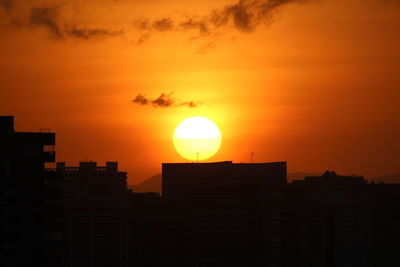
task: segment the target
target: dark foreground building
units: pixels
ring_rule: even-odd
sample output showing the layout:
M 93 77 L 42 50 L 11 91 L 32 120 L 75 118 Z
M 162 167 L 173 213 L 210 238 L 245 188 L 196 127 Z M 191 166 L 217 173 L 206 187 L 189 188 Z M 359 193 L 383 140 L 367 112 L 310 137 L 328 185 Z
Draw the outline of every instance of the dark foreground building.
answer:
M 163 164 L 163 197 L 165 201 L 174 203 L 181 212 L 182 224 L 181 230 L 184 236 L 181 244 L 184 249 L 185 261 L 183 265 L 195 263 L 195 266 L 254 266 L 277 265 L 281 264 L 280 235 L 280 203 L 277 198 L 281 189 L 286 183 L 286 162 L 247 164 L 235 164 L 229 161 L 215 163 Z
M 252 195 L 254 192 L 268 190 L 280 187 L 287 183 L 286 176 L 286 162 L 262 163 L 249 164 L 237 163 L 232 163 L 230 160 L 225 162 L 207 163 L 166 163 L 162 164 L 162 193 L 164 198 L 171 199 L 195 197 L 199 195 L 210 194 L 216 191 L 220 194 L 224 192 L 239 192 Z
M 163 164 L 163 198 L 148 195 L 135 210 L 141 214 L 135 222 L 142 226 L 136 240 L 140 240 L 141 255 L 148 255 L 146 260 L 140 262 L 139 266 L 306 266 L 330 267 L 353 266 L 396 266 L 400 264 L 396 251 L 400 251 L 400 185 L 392 184 L 369 184 L 361 176 L 340 176 L 333 172 L 327 172 L 320 176 L 310 177 L 288 184 L 286 182 L 286 162 L 260 164 L 234 164 L 230 162 L 215 163 Z
M 400 258 L 395 254 L 400 248 L 398 241 L 400 237 L 400 184 L 369 184 L 362 177 L 352 176 L 341 176 L 333 172 L 326 171 L 322 176 L 307 177 L 303 180 L 294 182 L 286 186 L 284 191 L 285 215 L 287 222 L 283 233 L 286 239 L 284 250 L 285 254 L 284 261 L 286 266 L 395 266 L 400 265 Z
M 75 167 L 67 167 L 64 162 L 57 162 L 57 173 L 59 177 L 55 184 L 63 193 L 60 204 L 63 210 L 61 221 L 64 250 L 61 256 L 63 260 L 58 266 L 87 266 L 124 267 L 128 265 L 128 200 L 129 192 L 126 185 L 127 173 L 118 171 L 118 162 L 106 162 L 106 166 L 97 166 L 97 162 L 81 162 Z
M 51 256 L 45 256 L 57 247 L 57 229 L 50 226 L 47 217 L 54 212 L 47 204 L 47 200 L 53 198 L 56 194 L 45 184 L 54 177 L 45 172 L 45 163 L 55 162 L 55 133 L 29 132 L 15 132 L 14 127 L 14 118 L 10 116 L 0 116 L 0 194 L 0 218 L 1 222 L 0 237 L 0 266 L 39 266 L 46 265 Z

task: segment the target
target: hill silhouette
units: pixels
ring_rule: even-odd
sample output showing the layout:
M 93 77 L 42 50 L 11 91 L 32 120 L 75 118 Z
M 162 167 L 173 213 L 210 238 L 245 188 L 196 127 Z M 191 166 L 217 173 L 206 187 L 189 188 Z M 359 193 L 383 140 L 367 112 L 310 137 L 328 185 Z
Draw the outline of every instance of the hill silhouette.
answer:
M 161 193 L 162 179 L 162 178 L 161 174 L 157 174 L 147 179 L 141 183 L 137 185 L 129 185 L 128 188 L 133 190 L 135 192 L 145 193 L 150 192 Z

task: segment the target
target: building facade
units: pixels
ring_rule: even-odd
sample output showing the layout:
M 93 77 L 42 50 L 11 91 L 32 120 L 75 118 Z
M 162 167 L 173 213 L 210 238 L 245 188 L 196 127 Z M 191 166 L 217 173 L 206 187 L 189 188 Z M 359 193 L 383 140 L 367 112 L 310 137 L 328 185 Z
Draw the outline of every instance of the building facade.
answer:
M 78 167 L 67 167 L 65 163 L 57 162 L 57 172 L 60 178 L 57 182 L 57 187 L 63 191 L 62 203 L 63 211 L 61 223 L 63 228 L 64 250 L 64 266 L 85 266 L 124 267 L 128 265 L 128 200 L 129 192 L 126 185 L 127 173 L 118 171 L 118 162 L 107 162 L 105 166 L 97 166 L 97 162 L 80 162 Z
M 48 180 L 54 178 L 45 171 L 45 164 L 55 162 L 55 133 L 47 132 L 15 132 L 14 127 L 14 116 L 0 116 L 0 150 L 1 216 L 1 239 L 0 260 L 3 266 L 26 266 L 31 265 L 44 266 L 52 261 L 46 252 L 57 242 L 57 237 L 58 229 L 48 227 L 47 217 L 52 211 L 47 204 L 49 198 L 53 197 L 54 193 L 47 185 Z

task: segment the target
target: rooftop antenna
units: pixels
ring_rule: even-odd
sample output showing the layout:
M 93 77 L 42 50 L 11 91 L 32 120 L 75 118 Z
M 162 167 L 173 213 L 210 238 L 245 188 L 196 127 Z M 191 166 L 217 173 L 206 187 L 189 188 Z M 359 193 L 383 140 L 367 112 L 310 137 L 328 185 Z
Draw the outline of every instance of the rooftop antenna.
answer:
M 251 152 L 250 155 L 250 162 L 253 163 L 254 163 L 254 156 L 255 152 Z

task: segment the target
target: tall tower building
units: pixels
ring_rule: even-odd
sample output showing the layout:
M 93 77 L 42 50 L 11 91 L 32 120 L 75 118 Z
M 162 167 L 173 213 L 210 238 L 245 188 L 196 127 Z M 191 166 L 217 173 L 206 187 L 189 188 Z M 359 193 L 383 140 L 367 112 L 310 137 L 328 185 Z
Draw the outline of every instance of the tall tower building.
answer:
M 2 266 L 46 266 L 46 257 L 47 237 L 52 235 L 51 230 L 46 228 L 46 220 L 45 215 L 47 212 L 46 200 L 48 191 L 46 185 L 46 181 L 49 177 L 45 170 L 45 163 L 55 162 L 55 133 L 47 132 L 16 132 L 14 129 L 14 117 L 10 116 L 0 116 L 0 172 L 1 202 L 1 242 L 2 246 L 0 259 Z

